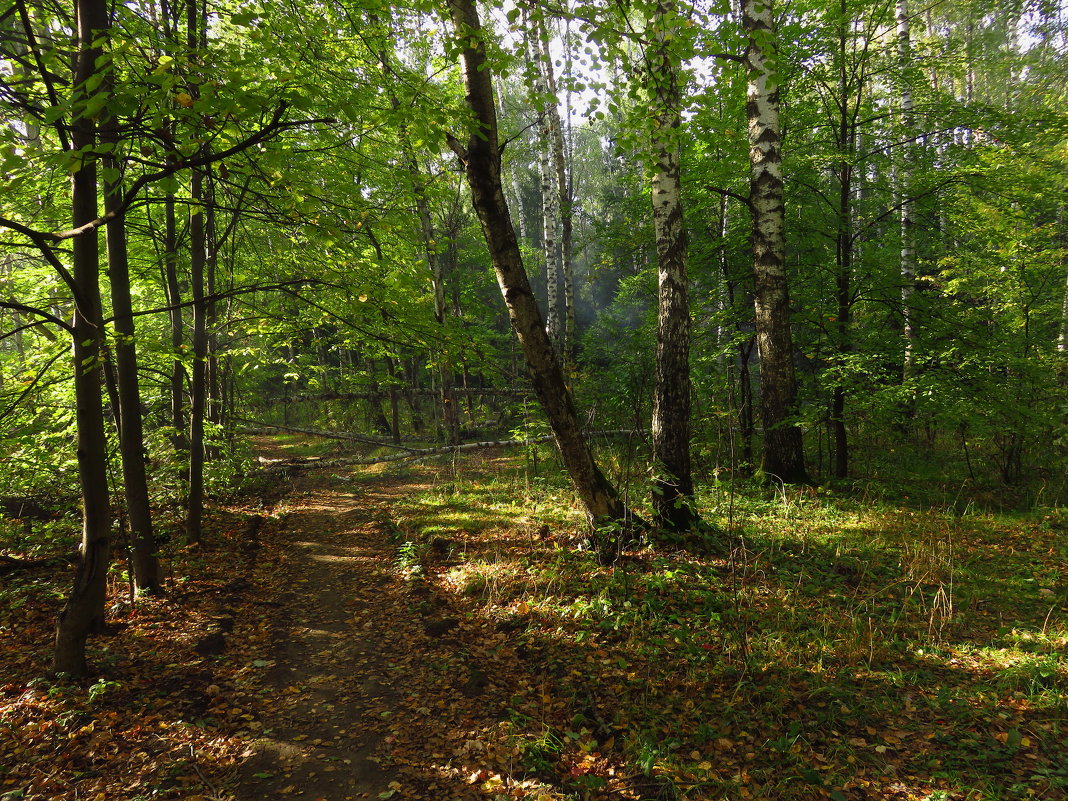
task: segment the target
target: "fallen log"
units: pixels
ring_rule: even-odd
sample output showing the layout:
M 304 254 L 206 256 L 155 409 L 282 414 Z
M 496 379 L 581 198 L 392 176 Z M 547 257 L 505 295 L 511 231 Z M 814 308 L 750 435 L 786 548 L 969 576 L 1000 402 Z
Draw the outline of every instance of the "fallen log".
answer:
M 56 555 L 34 559 L 23 559 L 0 554 L 0 575 L 5 575 L 21 571 L 44 567 L 49 567 L 67 564 L 74 564 L 80 559 L 78 551 L 66 554 Z
M 418 452 L 420 449 L 413 449 L 397 443 L 382 441 L 361 435 L 344 432 L 335 432 L 282 425 L 266 424 L 238 417 L 243 422 L 255 426 L 255 429 L 247 429 L 242 433 L 262 433 L 266 434 L 280 432 L 297 433 L 329 439 L 333 439 L 357 442 L 374 446 L 402 450 L 412 453 Z
M 500 440 L 465 443 L 458 445 L 421 449 L 405 448 L 406 453 L 388 456 L 365 458 L 342 458 L 325 460 L 317 458 L 302 460 L 291 460 L 271 465 L 265 469 L 268 473 L 296 468 L 329 468 L 355 466 L 367 466 L 377 464 L 406 461 L 414 461 L 420 459 L 494 447 L 506 447 L 525 446 L 550 442 L 555 438 L 551 435 L 541 437 L 518 440 Z M 589 436 L 627 436 L 641 433 L 631 430 L 606 431 L 590 432 Z
M 57 519 L 62 516 L 62 512 L 33 497 L 13 496 L 0 497 L 0 515 L 13 519 L 48 521 Z

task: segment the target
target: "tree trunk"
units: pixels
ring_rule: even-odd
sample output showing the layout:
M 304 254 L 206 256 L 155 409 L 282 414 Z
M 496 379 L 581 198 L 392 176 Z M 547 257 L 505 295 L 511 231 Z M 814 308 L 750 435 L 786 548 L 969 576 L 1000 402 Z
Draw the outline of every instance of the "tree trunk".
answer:
M 614 489 L 599 469 L 581 429 L 574 402 L 559 361 L 549 339 L 525 270 L 503 191 L 501 179 L 501 155 L 491 77 L 474 0 L 449 0 L 448 7 L 462 53 L 466 100 L 474 119 L 465 145 L 451 138 L 450 142 L 462 161 L 471 191 L 474 208 L 479 219 L 511 323 L 524 354 L 536 394 L 546 414 L 565 465 L 588 516 L 595 528 L 605 527 L 597 545 L 609 556 L 618 538 L 607 530 L 627 525 L 631 516 Z
M 202 539 L 202 523 L 204 496 L 204 428 L 206 395 L 207 343 L 204 273 L 206 259 L 203 203 L 203 174 L 197 169 L 192 176 L 191 202 L 189 222 L 190 242 L 190 267 L 192 323 L 192 370 L 190 396 L 188 483 L 186 526 L 186 542 L 197 545 Z
M 1060 353 L 1064 353 L 1068 352 L 1068 273 L 1066 275 L 1064 294 L 1062 302 L 1062 306 L 1060 326 L 1060 330 L 1057 343 L 1057 349 Z
M 678 71 L 669 47 L 675 26 L 676 12 L 664 1 L 656 6 L 651 35 L 653 43 L 647 50 L 646 59 L 655 117 L 651 144 L 656 166 L 652 178 L 652 212 L 658 260 L 658 322 L 652 416 L 653 495 L 654 520 L 659 527 L 676 532 L 689 530 L 696 521 L 690 462 L 690 437 L 691 393 L 689 366 L 690 322 L 688 288 L 686 232 L 684 227 L 680 175 L 679 129 L 681 125 L 681 96 L 678 80 Z
M 104 331 L 99 284 L 99 241 L 95 228 L 73 239 L 73 288 L 75 300 L 73 357 L 77 428 L 77 458 L 83 510 L 81 556 L 72 590 L 58 618 L 52 672 L 81 676 L 89 673 L 84 651 L 88 635 L 103 627 L 110 548 L 111 509 L 107 483 L 106 444 L 101 384 L 104 344 Z M 91 90 L 86 83 L 111 65 L 102 64 L 104 55 L 100 40 L 108 31 L 107 5 L 101 0 L 76 0 L 78 48 L 74 61 L 74 99 L 88 100 L 93 94 L 105 91 L 102 84 Z M 86 154 L 72 179 L 72 221 L 75 228 L 98 217 L 96 158 Z M 72 148 L 91 154 L 97 138 L 93 119 L 84 114 L 72 121 Z
M 856 134 L 848 94 L 849 86 L 846 61 L 848 40 L 846 0 L 841 1 L 842 20 L 839 25 L 839 51 L 837 108 L 839 116 L 836 135 L 836 143 L 841 157 L 836 169 L 839 188 L 836 234 L 836 358 L 838 369 L 833 392 L 830 420 L 834 444 L 834 476 L 842 480 L 848 476 L 848 435 L 844 413 L 846 397 L 843 375 L 852 346 L 850 339 L 850 323 L 852 307 L 853 257 L 853 162 L 855 155 Z
M 164 200 L 165 226 L 163 248 L 165 288 L 167 296 L 172 359 L 169 386 L 170 411 L 172 431 L 171 437 L 172 445 L 178 454 L 184 453 L 188 447 L 186 432 L 184 393 L 186 377 L 186 371 L 181 356 L 184 343 L 184 324 L 181 303 L 181 290 L 178 274 L 177 229 L 174 193 L 168 193 Z
M 393 443 L 399 443 L 401 439 L 399 404 L 399 387 L 397 375 L 396 364 L 394 358 L 388 355 L 384 357 L 390 381 L 389 397 L 390 413 L 390 420 L 392 437 Z
M 144 445 L 140 390 L 137 369 L 136 336 L 131 295 L 125 218 L 119 215 L 107 223 L 106 232 L 109 273 L 115 332 L 114 348 L 119 399 L 120 449 L 128 518 L 132 566 L 135 586 L 138 592 L 155 592 L 161 589 L 161 580 L 153 533 L 146 470 L 146 453 Z M 116 209 L 122 201 L 122 185 L 120 177 L 105 181 L 105 209 Z M 118 172 L 118 160 L 112 155 L 104 159 L 105 168 Z M 108 120 L 108 130 L 114 130 L 114 120 Z M 117 144 L 117 135 L 109 139 Z
M 204 175 L 201 169 L 194 169 L 191 178 L 191 192 L 189 217 L 192 329 L 192 372 L 190 381 L 188 488 L 186 511 L 186 540 L 188 544 L 200 544 L 203 535 L 204 477 L 205 449 L 204 436 L 206 404 L 208 344 L 206 318 L 205 283 L 208 244 L 206 235 Z M 187 44 L 191 53 L 198 53 L 201 42 L 203 21 L 196 0 L 187 0 Z M 195 88 L 190 90 L 195 97 Z
M 430 270 L 434 297 L 434 311 L 436 323 L 444 330 L 448 316 L 441 245 L 435 230 L 427 190 L 427 182 L 423 175 L 418 158 L 406 130 L 400 129 L 400 141 L 418 217 L 428 266 Z M 458 409 L 455 395 L 451 360 L 447 347 L 437 351 L 434 358 L 440 382 L 440 400 L 445 442 L 450 445 L 460 444 L 460 431 Z M 391 59 L 387 50 L 383 47 L 380 56 L 383 74 L 387 82 L 391 79 L 392 73 Z M 390 99 L 393 110 L 399 112 L 401 105 L 395 93 L 390 88 Z M 377 24 L 377 19 L 373 14 L 370 19 Z
M 760 358 L 761 409 L 764 432 L 762 471 L 786 483 L 807 482 L 801 428 L 793 419 L 797 411 L 796 386 L 791 335 L 788 284 L 785 266 L 785 227 L 778 86 L 776 82 L 774 13 L 771 0 L 741 0 L 743 23 L 748 39 L 746 52 L 748 137 L 751 170 L 750 197 L 755 288 L 754 297 L 757 345 Z
M 913 133 L 913 103 L 911 89 L 904 71 L 911 65 L 911 44 L 907 0 L 896 0 L 897 41 L 899 68 L 902 72 L 900 96 L 901 128 L 903 139 L 900 158 L 896 167 L 897 178 L 895 188 L 900 206 L 900 255 L 901 301 L 904 343 L 903 366 L 903 379 L 908 380 L 914 372 L 916 340 L 917 335 L 914 316 L 913 297 L 916 286 L 916 258 L 913 238 L 914 224 L 914 203 L 911 196 L 910 177 L 913 146 L 909 140 Z
M 542 245 L 545 268 L 546 294 L 546 327 L 549 338 L 554 348 L 561 352 L 561 334 L 559 320 L 559 301 L 558 292 L 560 271 L 559 254 L 556 237 L 558 228 L 557 209 L 559 194 L 553 156 L 554 147 L 553 116 L 555 109 L 555 95 L 550 96 L 547 76 L 549 69 L 547 55 L 542 52 L 543 45 L 540 22 L 536 22 L 528 29 L 535 38 L 530 50 L 536 60 L 538 80 L 535 90 L 538 97 L 538 103 L 544 105 L 539 114 L 539 144 L 542 207 Z
M 217 349 L 217 308 L 215 300 L 219 250 L 221 245 L 216 226 L 216 210 L 215 187 L 210 171 L 205 180 L 205 272 L 204 325 L 205 329 L 204 356 L 204 417 L 206 422 L 217 427 L 220 417 L 220 409 Z M 204 448 L 206 461 L 218 459 L 218 445 L 205 443 Z M 239 200 L 235 205 L 233 214 L 238 215 Z

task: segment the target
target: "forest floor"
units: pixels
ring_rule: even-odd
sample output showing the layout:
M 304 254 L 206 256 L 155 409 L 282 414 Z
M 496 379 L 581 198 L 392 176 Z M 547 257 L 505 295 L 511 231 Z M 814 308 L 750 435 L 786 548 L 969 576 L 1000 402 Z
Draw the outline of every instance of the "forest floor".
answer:
M 257 450 L 276 467 L 255 493 L 220 503 L 211 513 L 207 548 L 169 548 L 167 595 L 131 601 L 117 568 L 111 590 L 112 635 L 91 641 L 95 678 L 78 683 L 45 679 L 52 624 L 71 574 L 53 567 L 0 578 L 0 799 L 42 801 L 461 799 L 607 800 L 728 799 L 948 801 L 1068 797 L 1068 547 L 1064 511 L 1020 517 L 956 513 L 811 492 L 703 498 L 703 508 L 731 508 L 734 527 L 728 555 L 695 542 L 637 545 L 610 568 L 581 548 L 581 522 L 565 485 L 512 455 L 488 451 L 456 461 L 378 468 L 285 469 L 293 450 L 279 438 L 261 438 Z

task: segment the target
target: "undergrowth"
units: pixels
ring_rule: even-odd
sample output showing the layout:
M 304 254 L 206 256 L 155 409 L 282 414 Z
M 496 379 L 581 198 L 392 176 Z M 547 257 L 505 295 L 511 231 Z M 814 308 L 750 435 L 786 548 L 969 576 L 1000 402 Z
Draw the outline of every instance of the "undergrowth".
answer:
M 754 484 L 705 483 L 698 492 L 702 514 L 722 533 L 723 553 L 649 540 L 633 544 L 616 564 L 606 567 L 585 545 L 583 523 L 568 487 L 542 461 L 540 474 L 532 475 L 530 459 L 497 458 L 468 472 L 441 465 L 432 488 L 394 507 L 395 530 L 409 562 L 423 565 L 430 580 L 472 614 L 498 622 L 544 681 L 536 692 L 517 695 L 508 714 L 522 772 L 555 776 L 564 793 L 581 799 L 610 791 L 630 798 L 949 799 L 1064 798 L 1068 793 L 1068 617 L 1068 558 L 1063 509 L 1034 509 L 1027 513 L 988 512 L 962 497 L 934 509 L 874 485 L 770 489 Z

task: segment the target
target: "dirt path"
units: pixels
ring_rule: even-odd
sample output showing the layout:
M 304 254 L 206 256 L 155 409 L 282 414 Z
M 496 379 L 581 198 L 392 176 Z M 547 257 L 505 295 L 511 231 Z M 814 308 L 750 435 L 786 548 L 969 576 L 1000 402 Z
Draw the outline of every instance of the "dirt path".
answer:
M 282 578 L 269 623 L 270 651 L 252 665 L 264 662 L 262 708 L 255 710 L 264 727 L 241 771 L 238 798 L 250 801 L 293 794 L 332 800 L 373 796 L 388 792 L 395 775 L 373 758 L 384 737 L 379 711 L 397 702 L 380 633 L 364 622 L 380 616 L 393 620 L 405 614 L 401 593 L 389 591 L 395 580 L 384 557 L 385 539 L 373 518 L 373 507 L 355 493 L 311 486 L 311 480 L 303 477 L 276 509 L 276 514 L 261 534 L 261 540 L 268 540 L 269 566 L 265 578 Z
M 331 474 L 314 469 L 296 477 L 260 533 L 262 555 L 253 581 L 266 614 L 235 632 L 235 651 L 251 656 L 242 681 L 255 700 L 246 704 L 254 732 L 235 788 L 239 801 L 295 797 L 333 801 L 368 798 L 474 799 L 487 797 L 482 786 L 494 776 L 484 766 L 509 761 L 499 729 L 508 694 L 489 679 L 496 663 L 504 674 L 517 671 L 515 655 L 486 624 L 460 620 L 445 600 L 406 577 L 396 564 L 396 548 L 387 535 L 389 499 L 414 490 L 411 482 Z

